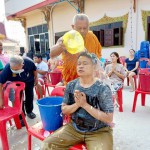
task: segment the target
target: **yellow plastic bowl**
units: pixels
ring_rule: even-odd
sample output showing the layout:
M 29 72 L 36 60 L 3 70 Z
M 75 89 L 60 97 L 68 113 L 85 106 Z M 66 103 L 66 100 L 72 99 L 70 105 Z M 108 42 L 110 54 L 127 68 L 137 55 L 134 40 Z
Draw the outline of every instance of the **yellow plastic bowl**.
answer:
M 64 34 L 63 39 L 63 44 L 64 44 L 66 48 L 69 53 L 74 54 L 84 51 L 84 41 L 81 35 L 78 31 L 74 30 L 72 30 Z

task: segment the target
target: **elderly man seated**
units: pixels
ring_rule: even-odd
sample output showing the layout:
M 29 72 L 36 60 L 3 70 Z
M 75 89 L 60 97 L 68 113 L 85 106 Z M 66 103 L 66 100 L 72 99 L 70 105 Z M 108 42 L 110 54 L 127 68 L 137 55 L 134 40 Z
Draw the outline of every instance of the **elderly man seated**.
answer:
M 45 63 L 42 59 L 42 55 L 40 54 L 35 54 L 34 57 L 34 61 L 36 64 L 38 76 L 38 79 L 39 77 L 41 81 L 42 79 L 43 83 L 47 78 L 48 67 L 47 63 Z M 38 82 L 38 85 L 37 83 L 36 87 L 40 95 L 40 98 L 44 97 L 43 96 L 43 92 L 41 82 Z

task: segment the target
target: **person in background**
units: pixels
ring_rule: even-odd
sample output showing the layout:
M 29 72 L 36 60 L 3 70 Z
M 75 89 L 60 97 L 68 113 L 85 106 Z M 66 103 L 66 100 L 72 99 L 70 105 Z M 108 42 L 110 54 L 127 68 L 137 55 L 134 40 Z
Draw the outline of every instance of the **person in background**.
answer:
M 95 76 L 95 72 L 96 66 L 99 61 L 95 54 L 84 52 L 78 56 L 77 65 L 77 71 L 79 78 L 69 82 L 66 87 L 62 106 L 62 110 L 63 114 L 71 116 L 71 122 L 63 126 L 52 134 L 47 138 L 43 142 L 42 150 L 67 150 L 72 146 L 81 143 L 85 143 L 88 150 L 113 150 L 113 141 L 112 128 L 108 125 L 112 122 L 113 118 L 114 106 L 113 108 L 112 94 L 109 86 L 98 80 Z
M 49 68 L 49 72 L 60 73 L 62 73 L 62 69 L 63 69 L 61 60 L 58 58 L 51 58 L 47 61 L 49 62 L 47 63 Z M 55 85 L 56 87 L 60 86 L 64 86 L 64 83 L 62 79 L 60 82 L 59 82 Z
M 47 63 L 49 68 L 50 73 L 51 72 L 55 69 L 57 68 L 58 64 L 58 59 L 56 58 L 50 58 Z
M 23 53 L 20 52 L 19 55 L 22 56 L 23 56 Z
M 5 54 L 3 52 L 3 45 L 1 41 L 0 42 L 0 59 L 4 67 L 5 67 L 5 66 L 9 61 L 9 57 Z
M 26 55 L 28 57 L 33 60 L 33 50 L 29 50 Z
M 3 68 L 3 64 L 1 60 L 0 61 L 0 73 L 2 71 L 4 67 Z
M 75 54 L 73 55 L 69 53 L 63 43 L 63 37 L 59 38 L 56 44 L 51 48 L 50 57 L 53 58 L 62 54 L 63 68 L 62 72 L 64 83 L 65 84 L 74 79 L 78 77 L 76 70 L 76 67 L 77 59 L 80 53 Z M 83 14 L 76 14 L 73 19 L 73 21 L 72 28 L 77 31 L 81 34 L 84 40 L 84 45 L 88 52 L 91 53 L 95 53 L 99 59 L 101 56 L 101 46 L 97 38 L 93 33 L 94 32 L 89 31 L 89 19 L 87 15 Z
M 47 63 L 50 58 L 50 49 L 48 49 L 45 54 L 46 55 Z
M 25 87 L 25 108 L 27 115 L 30 119 L 33 119 L 37 116 L 32 112 L 33 110 L 33 98 L 34 94 L 33 93 L 34 83 L 36 86 L 37 82 L 37 74 L 36 67 L 33 61 L 27 58 L 22 58 L 22 57 L 18 55 L 15 55 L 10 58 L 10 62 L 7 64 L 3 70 L 0 75 L 0 109 L 4 108 L 3 107 L 2 90 L 2 85 L 8 81 L 19 81 L 24 82 L 26 86 Z M 24 113 L 26 112 L 23 109 Z
M 130 49 L 129 52 L 129 59 L 128 57 L 125 61 L 125 68 L 127 72 L 127 77 L 129 77 L 129 81 L 131 84 L 131 88 L 133 88 L 129 91 L 131 92 L 135 91 L 135 88 L 133 78 L 134 75 L 137 75 L 139 64 L 139 63 L 138 59 L 134 57 L 135 51 L 136 50 Z
M 117 101 L 117 97 L 116 93 L 119 89 L 123 87 L 123 83 L 126 76 L 126 72 L 123 65 L 120 62 L 119 58 L 119 54 L 117 52 L 113 52 L 110 54 L 111 60 L 111 64 L 106 65 L 105 71 L 107 76 L 108 76 L 111 82 L 112 87 L 112 91 L 114 95 L 115 105 L 119 106 L 118 105 Z
M 5 54 L 1 53 L 3 52 L 3 47 L 1 41 L 0 44 L 0 59 L 2 63 L 3 67 L 1 71 L 3 70 L 7 63 L 8 65 L 9 62 L 9 57 Z M 13 92 L 14 94 L 14 89 L 12 88 L 10 88 L 9 99 L 12 100 L 12 103 L 14 99 L 14 95 Z M 11 82 L 6 83 L 8 84 Z
M 39 80 L 39 77 L 43 82 L 44 83 L 47 79 L 48 66 L 47 63 L 45 63 L 42 59 L 42 55 L 40 54 L 35 54 L 34 57 L 34 62 L 36 63 L 37 71 L 38 75 L 37 75 Z M 43 96 L 43 94 L 41 82 L 37 82 L 39 83 L 36 85 L 38 91 L 40 95 L 40 98 L 44 97 Z

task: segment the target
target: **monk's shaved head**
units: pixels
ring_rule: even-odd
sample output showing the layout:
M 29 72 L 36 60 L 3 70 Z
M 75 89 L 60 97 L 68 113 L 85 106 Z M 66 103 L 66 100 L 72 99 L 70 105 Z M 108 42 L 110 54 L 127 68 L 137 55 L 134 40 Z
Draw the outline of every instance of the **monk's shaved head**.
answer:
M 87 15 L 83 14 L 76 14 L 73 19 L 73 25 L 75 25 L 78 20 L 83 20 L 87 21 L 88 25 L 89 23 L 89 19 Z

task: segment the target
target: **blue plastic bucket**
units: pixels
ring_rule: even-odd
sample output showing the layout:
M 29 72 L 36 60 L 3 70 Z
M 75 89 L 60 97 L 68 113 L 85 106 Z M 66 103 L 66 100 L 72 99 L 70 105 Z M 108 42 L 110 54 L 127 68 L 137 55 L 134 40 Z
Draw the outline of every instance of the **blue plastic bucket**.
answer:
M 37 104 L 39 107 L 40 114 L 43 125 L 43 128 L 48 131 L 52 131 L 56 130 L 63 125 L 63 120 L 61 108 L 63 98 L 61 97 L 45 97 L 47 98 L 43 98 L 39 100 L 37 100 Z

